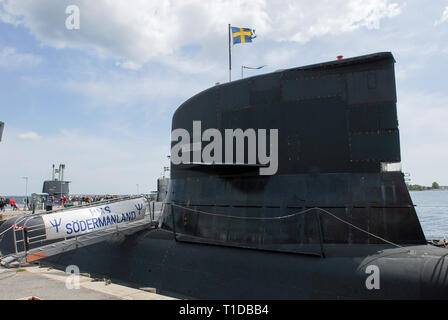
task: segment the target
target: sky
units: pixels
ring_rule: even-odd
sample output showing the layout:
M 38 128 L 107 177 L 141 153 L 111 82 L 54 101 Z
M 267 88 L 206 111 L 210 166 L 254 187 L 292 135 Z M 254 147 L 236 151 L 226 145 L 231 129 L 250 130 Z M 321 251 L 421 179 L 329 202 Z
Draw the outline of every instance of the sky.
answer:
M 402 163 L 402 170 L 410 174 L 411 183 L 430 185 L 435 180 L 441 185 L 448 185 L 448 91 L 448 1 L 338 0 L 255 0 L 251 1 L 221 0 L 212 1 L 190 0 L 169 1 L 127 0 L 0 0 L 0 120 L 6 123 L 0 147 L 0 195 L 25 195 L 28 176 L 27 192 L 41 192 L 43 180 L 51 178 L 51 164 L 66 164 L 65 178 L 71 181 L 71 194 L 128 194 L 155 190 L 157 179 L 169 163 L 171 118 L 178 106 L 193 95 L 214 85 L 228 81 L 228 25 L 255 29 L 257 36 L 252 43 L 235 45 L 232 49 L 233 80 L 241 78 L 241 66 L 266 66 L 259 70 L 245 70 L 245 76 L 252 76 L 277 70 L 334 60 L 341 54 L 345 58 L 389 50 L 395 56 L 395 64 Z M 79 7 L 79 29 L 67 29 L 66 20 L 72 21 L 72 11 L 65 11 L 70 4 Z

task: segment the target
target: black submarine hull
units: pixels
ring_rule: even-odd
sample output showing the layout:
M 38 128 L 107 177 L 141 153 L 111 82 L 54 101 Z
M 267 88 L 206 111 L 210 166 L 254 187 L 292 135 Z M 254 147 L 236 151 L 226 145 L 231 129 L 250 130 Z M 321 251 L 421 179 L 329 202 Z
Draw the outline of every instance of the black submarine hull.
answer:
M 330 245 L 325 248 L 327 254 L 325 258 L 272 251 L 267 251 L 183 242 L 175 240 L 172 233 L 164 230 L 152 230 L 87 247 L 46 259 L 44 262 L 62 268 L 72 264 L 78 266 L 81 271 L 137 287 L 155 287 L 158 293 L 180 298 L 195 299 L 239 299 L 243 300 L 280 299 L 446 299 L 448 295 L 446 283 L 447 273 L 446 250 L 428 245 L 410 246 L 403 248 L 392 248 L 387 245 L 353 245 L 349 248 L 345 245 Z M 380 289 L 368 289 L 367 284 L 369 275 L 365 269 L 373 264 L 380 269 Z

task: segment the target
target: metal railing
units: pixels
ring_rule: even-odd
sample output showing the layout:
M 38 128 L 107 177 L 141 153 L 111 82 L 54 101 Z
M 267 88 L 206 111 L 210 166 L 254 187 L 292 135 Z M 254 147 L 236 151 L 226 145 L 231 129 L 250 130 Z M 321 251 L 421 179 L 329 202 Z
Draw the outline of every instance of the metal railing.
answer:
M 54 213 L 62 211 L 67 211 L 76 209 L 102 205 L 125 200 L 135 199 L 144 197 L 148 202 L 149 203 L 150 201 L 149 196 L 143 195 L 134 195 L 130 196 L 125 196 L 117 198 L 107 199 L 102 200 L 93 202 L 91 202 L 84 204 L 80 204 L 69 207 L 64 207 L 53 209 L 53 210 L 40 213 L 37 215 L 42 215 L 47 214 Z
M 51 227 L 47 227 L 42 223 L 30 226 L 25 225 L 31 219 L 46 214 L 64 211 L 70 211 L 76 209 L 101 205 L 127 200 L 145 197 L 148 207 L 148 215 L 152 221 L 154 221 L 155 213 L 155 201 L 150 201 L 149 197 L 138 195 L 140 196 L 127 196 L 119 198 L 108 199 L 83 205 L 75 206 L 68 208 L 63 208 L 39 214 L 22 216 L 8 229 L 4 230 L 2 234 L 12 230 L 13 244 L 15 254 L 23 254 L 27 255 L 31 245 L 39 243 L 43 245 L 43 241 L 52 241 L 47 239 L 47 230 Z M 54 243 L 66 241 L 68 239 L 74 239 L 77 241 L 78 234 L 74 236 L 65 237 L 58 239 Z M 109 227 L 102 230 L 112 230 L 114 227 Z M 116 231 L 118 232 L 118 223 L 115 226 Z M 81 235 L 91 234 L 94 231 L 92 231 Z M 38 235 L 31 235 L 34 233 L 38 233 Z M 21 246 L 24 250 L 19 250 Z M 21 226 L 18 224 L 24 224 Z

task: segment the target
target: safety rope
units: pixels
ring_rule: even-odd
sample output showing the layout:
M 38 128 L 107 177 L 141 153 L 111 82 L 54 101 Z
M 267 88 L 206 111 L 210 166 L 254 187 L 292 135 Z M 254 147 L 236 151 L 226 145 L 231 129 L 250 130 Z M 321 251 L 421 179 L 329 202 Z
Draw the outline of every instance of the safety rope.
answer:
M 10 226 L 10 227 L 6 229 L 2 232 L 0 233 L 0 237 L 1 236 L 5 233 L 10 230 L 15 226 L 13 225 Z
M 365 230 L 347 221 L 340 218 L 328 211 L 324 209 L 317 207 L 310 208 L 287 215 L 283 216 L 271 217 L 249 217 L 233 216 L 213 213 L 197 210 L 171 203 L 172 206 L 181 208 L 190 211 L 197 212 L 203 214 L 228 218 L 251 220 L 277 220 L 286 219 L 291 217 L 309 213 L 313 210 L 318 210 L 323 212 L 329 215 L 343 223 L 344 223 L 356 229 L 369 235 L 399 248 L 403 247 L 399 245 L 381 237 Z
M 20 217 L 16 220 L 15 224 L 13 224 L 8 228 L 4 230 L 4 231 L 0 233 L 0 237 L 1 236 L 5 233 L 13 228 L 16 228 L 17 230 L 17 225 L 22 222 L 25 218 L 26 217 Z
M 340 218 L 328 211 L 324 209 L 316 207 L 315 209 L 316 209 L 328 214 L 334 218 L 358 230 L 376 238 L 390 244 L 399 248 L 401 248 L 403 247 L 399 245 L 381 237 L 367 231 L 347 221 Z
M 448 208 L 448 205 L 419 205 L 415 204 L 415 207 L 418 208 Z

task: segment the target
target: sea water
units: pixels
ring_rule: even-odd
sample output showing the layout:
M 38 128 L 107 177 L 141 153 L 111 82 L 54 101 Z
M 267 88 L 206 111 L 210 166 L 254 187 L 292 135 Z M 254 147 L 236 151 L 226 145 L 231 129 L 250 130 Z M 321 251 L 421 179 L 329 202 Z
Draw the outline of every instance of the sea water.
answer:
M 438 240 L 444 237 L 448 239 L 448 190 L 429 190 L 425 191 L 409 191 L 424 233 L 427 240 L 437 239 Z

